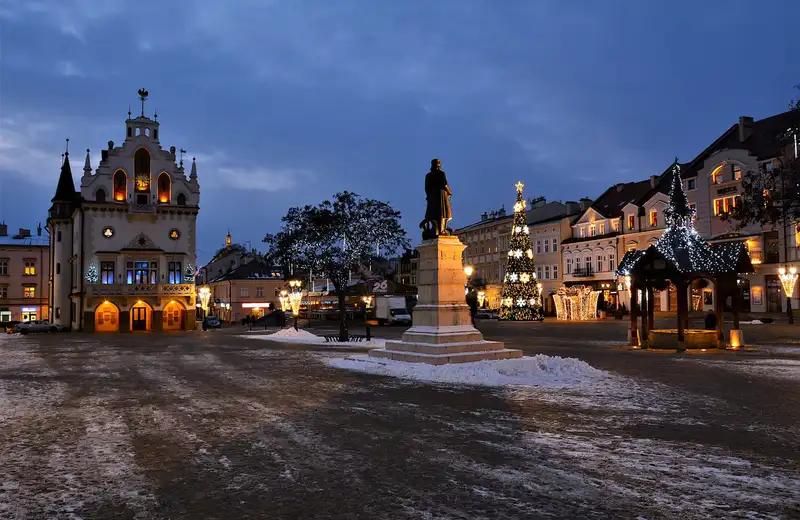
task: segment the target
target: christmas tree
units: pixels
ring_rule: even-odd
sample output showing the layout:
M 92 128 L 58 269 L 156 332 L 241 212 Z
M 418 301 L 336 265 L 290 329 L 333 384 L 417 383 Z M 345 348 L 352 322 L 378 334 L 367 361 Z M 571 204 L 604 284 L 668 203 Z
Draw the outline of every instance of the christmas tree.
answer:
M 99 280 L 99 276 L 96 264 L 93 261 L 88 267 L 85 277 L 87 282 L 91 284 L 96 284 Z
M 514 206 L 514 215 L 511 238 L 504 281 L 502 291 L 500 314 L 500 320 L 524 321 L 542 320 L 543 316 L 540 291 L 534 271 L 533 252 L 531 246 L 528 227 L 526 223 L 526 202 L 522 196 L 523 183 L 519 181 L 516 185 L 517 191 L 517 200 Z

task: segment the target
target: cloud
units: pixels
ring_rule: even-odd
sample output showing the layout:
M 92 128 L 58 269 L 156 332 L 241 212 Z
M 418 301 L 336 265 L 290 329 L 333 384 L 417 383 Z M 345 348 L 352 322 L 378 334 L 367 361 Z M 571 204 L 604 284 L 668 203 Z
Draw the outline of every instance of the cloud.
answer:
M 200 154 L 196 156 L 199 183 L 204 186 L 251 191 L 274 192 L 290 190 L 299 186 L 303 183 L 312 180 L 315 176 L 313 172 L 306 169 L 273 167 L 251 164 L 237 164 L 230 160 L 227 153 L 220 151 L 216 151 L 209 154 Z
M 70 77 L 84 77 L 85 73 L 80 69 L 71 61 L 60 61 L 57 65 L 57 69 L 59 74 L 63 76 Z
M 0 0 L 0 17 L 12 21 L 17 22 L 30 17 L 41 19 L 54 26 L 63 34 L 84 41 L 86 28 L 105 19 L 122 13 L 126 6 L 124 0 L 23 0 Z
M 57 126 L 54 122 L 32 121 L 23 119 L 3 118 L 0 122 L 0 172 L 7 172 L 12 175 L 23 178 L 38 185 L 54 187 L 57 180 L 60 167 L 60 157 L 63 150 L 63 144 L 60 150 L 54 138 L 54 133 Z

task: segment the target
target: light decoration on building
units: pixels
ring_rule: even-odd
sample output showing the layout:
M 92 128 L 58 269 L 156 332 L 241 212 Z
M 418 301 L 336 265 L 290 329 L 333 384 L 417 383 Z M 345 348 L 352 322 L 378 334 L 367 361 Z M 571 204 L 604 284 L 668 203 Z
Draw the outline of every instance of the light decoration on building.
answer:
M 184 272 L 184 281 L 187 282 L 194 282 L 195 280 L 195 272 L 193 267 L 191 263 L 187 263 Z
M 289 283 L 290 287 L 289 298 L 289 302 L 294 316 L 298 316 L 302 298 L 302 289 L 301 291 L 302 282 L 299 280 L 290 280 Z
M 597 291 L 590 287 L 581 285 L 567 288 L 562 286 L 553 296 L 555 304 L 557 319 L 561 320 L 576 321 L 596 320 L 597 312 L 597 305 L 599 297 L 601 291 Z
M 211 292 L 209 287 L 205 286 L 199 288 L 198 293 L 200 299 L 201 307 L 204 311 L 208 311 L 208 305 L 210 300 Z
M 533 256 L 530 242 L 529 231 L 526 224 L 525 202 L 522 191 L 524 186 L 521 181 L 515 185 L 517 189 L 517 199 L 514 205 L 514 212 L 506 271 L 502 292 L 499 319 L 504 320 L 522 321 L 543 320 L 543 315 L 541 305 L 540 290 L 535 281 Z
M 87 269 L 85 276 L 86 281 L 90 284 L 94 284 L 98 283 L 99 279 L 99 275 L 96 263 L 95 262 L 91 262 Z
M 786 297 L 791 298 L 794 292 L 795 286 L 798 279 L 798 274 L 796 266 L 792 266 L 787 269 L 782 267 L 778 270 L 781 283 Z
M 284 312 L 288 311 L 290 306 L 289 299 L 288 291 L 284 290 L 283 289 L 280 293 L 279 297 L 279 301 L 281 308 L 282 311 Z
M 364 302 L 366 308 L 368 309 L 372 304 L 373 298 L 373 296 L 369 295 L 361 297 L 363 302 Z
M 485 291 L 479 290 L 477 294 L 477 296 L 479 307 L 483 307 L 484 304 L 486 299 L 486 295 Z

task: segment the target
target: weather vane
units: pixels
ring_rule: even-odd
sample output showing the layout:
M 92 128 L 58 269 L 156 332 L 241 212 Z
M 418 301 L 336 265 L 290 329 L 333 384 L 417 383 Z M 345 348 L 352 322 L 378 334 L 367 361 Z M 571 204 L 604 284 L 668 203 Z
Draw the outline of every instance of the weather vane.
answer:
M 144 107 L 147 96 L 148 97 L 149 93 L 146 89 L 142 88 L 138 89 L 138 94 L 140 98 L 141 102 L 141 116 L 144 117 Z
M 185 149 L 181 148 L 180 151 L 180 165 L 182 168 L 183 164 L 183 156 L 186 152 L 187 153 Z

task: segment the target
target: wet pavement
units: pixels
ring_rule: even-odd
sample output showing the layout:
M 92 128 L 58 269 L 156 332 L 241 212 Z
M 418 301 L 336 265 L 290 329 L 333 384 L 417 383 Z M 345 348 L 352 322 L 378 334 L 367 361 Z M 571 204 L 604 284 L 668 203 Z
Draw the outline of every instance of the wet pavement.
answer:
M 486 336 L 530 353 L 577 357 L 611 374 L 604 382 L 567 389 L 492 388 L 422 383 L 327 368 L 321 358 L 353 354 L 353 350 L 285 344 L 237 337 L 242 329 L 177 334 L 0 336 L 0 518 L 139 518 L 143 519 L 258 518 L 470 519 L 485 518 L 798 518 L 800 479 L 800 347 L 794 327 L 781 325 L 745 327 L 747 341 L 765 343 L 762 352 L 697 356 L 634 352 L 621 348 L 628 323 L 611 320 L 601 323 L 479 323 Z M 398 337 L 402 328 L 373 328 L 378 337 Z M 319 334 L 333 325 L 311 328 Z

